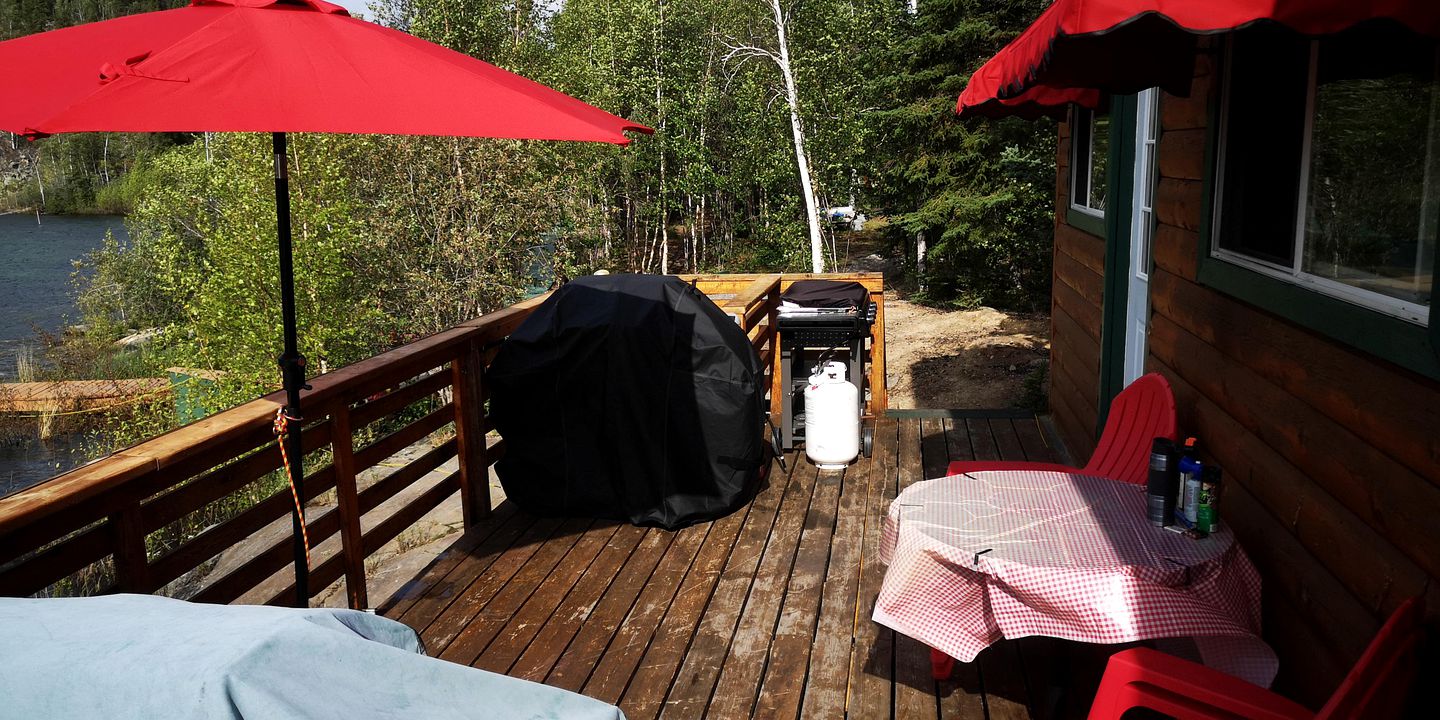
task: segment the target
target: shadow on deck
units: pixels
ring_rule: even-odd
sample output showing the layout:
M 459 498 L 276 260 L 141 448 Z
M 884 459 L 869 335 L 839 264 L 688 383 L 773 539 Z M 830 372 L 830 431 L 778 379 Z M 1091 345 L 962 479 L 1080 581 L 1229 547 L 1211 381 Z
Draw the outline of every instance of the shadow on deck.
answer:
M 504 502 L 379 610 L 419 630 L 431 656 L 568 689 L 619 705 L 631 720 L 661 717 L 1041 718 L 1084 716 L 1108 654 L 1116 649 L 1033 638 L 998 643 L 944 682 L 931 679 L 927 647 L 871 622 L 870 615 L 885 569 L 876 562 L 883 514 L 897 492 L 920 479 L 942 475 L 949 459 L 1058 460 L 1057 454 L 1034 417 L 996 413 L 974 417 L 884 418 L 877 427 L 874 457 L 842 471 L 820 471 L 795 453 L 788 474 L 774 465 L 767 483 L 748 507 L 723 519 L 672 532 L 601 521 L 535 518 Z

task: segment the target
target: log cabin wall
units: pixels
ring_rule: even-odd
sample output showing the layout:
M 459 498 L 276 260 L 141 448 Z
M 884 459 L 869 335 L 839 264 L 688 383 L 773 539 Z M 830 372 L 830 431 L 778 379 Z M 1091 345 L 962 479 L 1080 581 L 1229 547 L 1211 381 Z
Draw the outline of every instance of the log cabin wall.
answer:
M 1103 238 L 1068 224 L 1071 135 L 1068 123 L 1061 123 L 1057 152 L 1057 192 L 1051 314 L 1050 408 L 1055 425 L 1066 447 L 1077 462 L 1083 462 L 1094 450 L 1098 408 L 1100 361 L 1101 308 L 1104 284 L 1105 242 Z
M 1440 383 L 1309 330 L 1200 283 L 1197 279 L 1212 106 L 1219 94 L 1214 57 L 1200 57 L 1189 98 L 1162 96 L 1148 366 L 1169 378 L 1176 395 L 1181 433 L 1198 435 L 1208 457 L 1224 468 L 1227 484 L 1221 511 L 1263 576 L 1264 634 L 1282 661 L 1275 689 L 1315 707 L 1327 698 L 1391 612 L 1407 597 L 1425 594 L 1433 639 L 1440 592 Z M 1057 426 L 1077 459 L 1085 458 L 1093 446 L 1104 241 L 1065 225 L 1069 133 L 1061 129 L 1054 278 L 1051 405 Z M 1436 677 L 1433 658 L 1420 677 Z

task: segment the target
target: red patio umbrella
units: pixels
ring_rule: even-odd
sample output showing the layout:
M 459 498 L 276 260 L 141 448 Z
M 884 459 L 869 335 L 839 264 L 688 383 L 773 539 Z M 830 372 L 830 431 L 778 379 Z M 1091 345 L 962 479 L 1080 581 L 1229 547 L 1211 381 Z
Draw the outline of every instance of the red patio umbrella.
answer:
M 287 399 L 276 427 L 300 420 L 300 393 L 305 384 L 305 361 L 297 349 L 286 144 L 286 132 L 312 132 L 435 135 L 628 143 L 625 131 L 652 132 L 644 127 L 476 59 L 378 25 L 350 17 L 344 8 L 319 0 L 193 0 L 189 7 L 126 17 L 0 42 L 0 128 L 34 138 L 61 133 L 91 131 L 272 132 L 285 352 L 279 358 Z M 304 496 L 299 427 L 285 431 L 283 442 L 295 497 L 296 604 L 308 604 L 308 572 L 301 501 Z

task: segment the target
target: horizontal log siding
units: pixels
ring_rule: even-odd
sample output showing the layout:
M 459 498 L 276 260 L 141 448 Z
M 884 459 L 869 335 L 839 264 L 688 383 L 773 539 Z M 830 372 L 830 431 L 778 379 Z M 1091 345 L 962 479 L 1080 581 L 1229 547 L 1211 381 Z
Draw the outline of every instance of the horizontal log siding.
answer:
M 1157 196 L 1149 367 L 1167 375 L 1175 389 L 1182 432 L 1198 434 L 1206 451 L 1223 467 L 1230 485 L 1221 509 L 1264 577 L 1265 634 L 1282 661 L 1276 688 L 1314 707 L 1327 697 L 1391 611 L 1407 596 L 1428 594 L 1432 628 L 1440 606 L 1436 579 L 1440 577 L 1440 384 L 1296 326 L 1283 319 L 1196 283 L 1204 198 L 1206 128 L 1216 88 L 1209 60 L 1202 60 L 1189 98 L 1162 97 Z M 1055 342 L 1055 348 L 1092 344 L 1100 316 L 1066 310 L 1081 301 L 1060 285 L 1074 283 L 1076 271 L 1060 261 L 1061 253 L 1084 253 L 1078 233 L 1064 227 L 1065 242 L 1057 229 L 1056 309 L 1087 329 Z M 1093 353 L 1081 351 L 1079 360 L 1061 359 L 1059 365 L 1085 365 Z M 1067 442 L 1078 431 L 1057 412 Z M 1061 389 L 1060 395 L 1095 394 L 1092 387 Z M 1074 373 L 1055 373 L 1055 384 L 1073 383 Z
M 1056 212 L 1051 315 L 1050 408 L 1061 439 L 1077 462 L 1088 458 L 1094 447 L 1098 400 L 1101 312 L 1103 291 L 1104 239 L 1066 224 L 1068 206 L 1070 135 L 1068 123 L 1061 123 L 1056 162 Z

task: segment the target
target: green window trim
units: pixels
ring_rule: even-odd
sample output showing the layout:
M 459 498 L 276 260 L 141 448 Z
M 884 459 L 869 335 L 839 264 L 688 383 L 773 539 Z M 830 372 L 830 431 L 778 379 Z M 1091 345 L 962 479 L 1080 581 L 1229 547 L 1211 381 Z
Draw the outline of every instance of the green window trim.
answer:
M 1072 205 L 1067 207 L 1066 218 L 1066 224 L 1098 237 L 1105 237 L 1106 229 L 1106 217 L 1093 215 L 1082 211 Z
M 1113 194 L 1114 202 L 1107 202 L 1107 211 L 1096 234 L 1105 238 L 1104 281 L 1101 312 L 1101 353 L 1099 387 L 1095 437 L 1102 435 L 1113 398 L 1124 388 L 1124 354 L 1128 329 L 1126 321 L 1130 278 L 1128 274 L 1131 244 L 1131 216 L 1133 204 L 1137 94 L 1110 96 L 1111 142 L 1107 171 L 1107 191 Z
M 1428 328 L 1285 281 L 1215 257 L 1213 251 L 1220 126 L 1223 120 L 1218 92 L 1210 103 L 1206 137 L 1202 203 L 1199 233 L 1197 279 L 1199 283 L 1351 347 L 1432 379 L 1440 380 L 1440 312 L 1433 300 L 1430 306 Z M 1432 273 L 1432 299 L 1440 288 L 1440 252 Z M 1228 69 L 1220 67 L 1215 76 L 1222 84 L 1228 77 Z M 1224 53 L 1217 53 L 1223 63 Z
M 1281 317 L 1291 322 L 1430 378 L 1440 380 L 1440 359 L 1436 350 L 1440 345 L 1435 306 L 1430 307 L 1430 328 L 1424 327 L 1287 282 L 1210 256 L 1209 237 L 1202 234 L 1198 279 L 1200 283 Z
M 1083 162 L 1081 158 L 1082 150 L 1076 141 L 1081 132 L 1082 112 L 1087 114 L 1084 121 L 1083 134 L 1088 138 L 1093 135 L 1097 113 L 1071 105 L 1068 119 L 1071 129 L 1071 146 L 1069 151 L 1066 194 L 1065 223 L 1071 226 L 1102 238 L 1106 236 L 1107 216 L 1115 214 L 1104 210 L 1096 210 L 1077 203 L 1076 192 L 1078 184 L 1077 177 L 1082 167 L 1089 173 L 1095 159 L 1089 155 L 1092 148 L 1087 140 Z M 1108 164 L 1105 170 L 1107 195 L 1117 178 L 1115 167 Z M 1107 161 L 1114 158 L 1116 144 L 1112 129 L 1109 147 L 1107 151 Z

